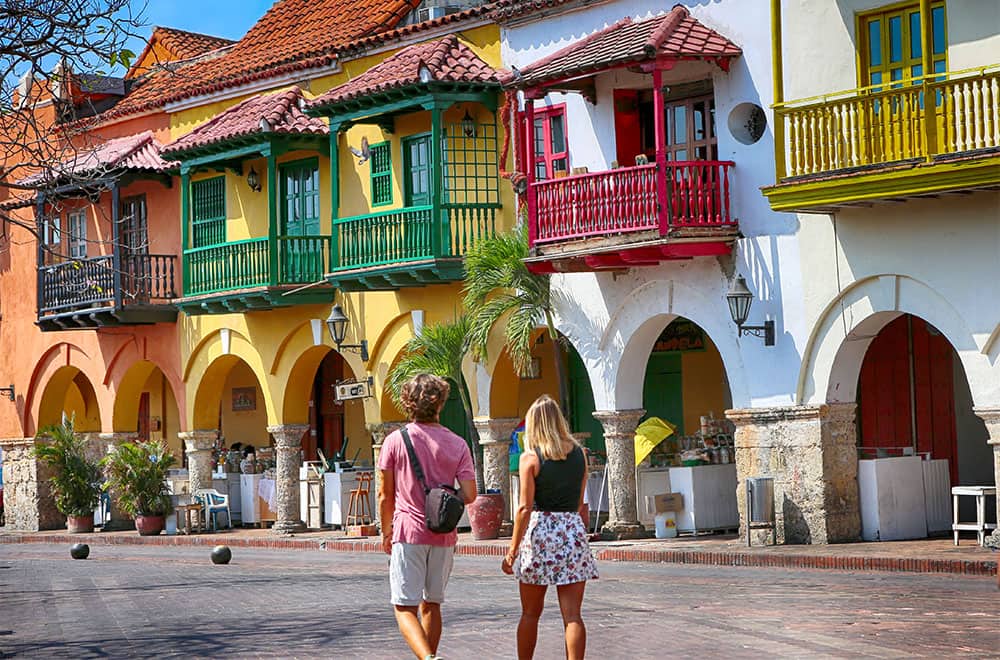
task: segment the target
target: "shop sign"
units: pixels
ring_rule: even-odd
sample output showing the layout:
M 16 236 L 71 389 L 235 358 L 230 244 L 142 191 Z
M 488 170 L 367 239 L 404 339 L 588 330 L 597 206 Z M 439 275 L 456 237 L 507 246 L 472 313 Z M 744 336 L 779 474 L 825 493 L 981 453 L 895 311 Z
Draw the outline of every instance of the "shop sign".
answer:
M 692 321 L 679 317 L 669 324 L 663 331 L 654 345 L 653 350 L 655 352 L 698 351 L 706 350 L 706 342 L 704 333 L 700 327 Z
M 373 380 L 370 376 L 367 380 L 363 381 L 352 380 L 339 381 L 333 385 L 335 394 L 336 401 L 341 402 L 347 400 L 359 399 L 372 396 Z

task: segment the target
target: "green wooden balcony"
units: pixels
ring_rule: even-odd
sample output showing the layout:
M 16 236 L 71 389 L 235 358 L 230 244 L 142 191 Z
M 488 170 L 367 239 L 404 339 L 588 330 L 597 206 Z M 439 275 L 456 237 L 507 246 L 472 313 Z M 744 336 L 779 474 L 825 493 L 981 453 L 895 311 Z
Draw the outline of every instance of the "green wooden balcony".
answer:
M 499 204 L 443 204 L 438 206 L 415 206 L 334 220 L 330 267 L 326 277 L 332 285 L 345 291 L 386 290 L 459 280 L 464 276 L 463 258 L 467 250 L 479 240 L 495 232 Z
M 330 251 L 330 236 L 277 236 L 273 242 L 266 237 L 236 241 L 185 250 L 183 254 L 184 266 L 184 297 L 177 301 L 178 306 L 188 314 L 237 312 L 327 301 L 331 298 L 329 286 L 312 287 L 297 292 L 302 286 L 322 281 L 327 268 Z

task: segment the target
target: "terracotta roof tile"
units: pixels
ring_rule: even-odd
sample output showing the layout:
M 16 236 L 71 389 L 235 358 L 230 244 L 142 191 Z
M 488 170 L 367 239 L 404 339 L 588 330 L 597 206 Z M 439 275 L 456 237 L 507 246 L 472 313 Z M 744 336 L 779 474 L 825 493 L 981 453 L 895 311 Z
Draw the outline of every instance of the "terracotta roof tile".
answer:
M 503 83 L 521 87 L 542 85 L 582 74 L 594 73 L 635 62 L 661 57 L 683 59 L 704 59 L 718 61 L 741 55 L 741 49 L 728 39 L 693 18 L 685 7 L 676 4 L 667 14 L 639 21 L 626 18 L 523 68 L 515 74 L 509 73 L 503 76 Z
M 450 35 L 442 39 L 414 45 L 402 50 L 348 82 L 336 87 L 307 104 L 308 110 L 331 106 L 356 98 L 394 89 L 422 84 L 420 70 L 422 66 L 426 66 L 433 82 L 474 83 L 498 83 L 497 72 L 454 35 Z
M 300 88 L 292 87 L 278 92 L 256 96 L 246 100 L 218 115 L 165 147 L 163 152 L 174 155 L 212 145 L 226 143 L 238 138 L 270 134 L 296 134 L 327 135 L 330 131 L 325 121 L 305 115 L 300 107 L 302 93 Z
M 188 59 L 216 49 L 231 45 L 236 42 L 230 39 L 172 28 L 156 27 L 153 34 L 153 38 L 158 38 L 162 45 L 179 59 Z
M 490 4 L 490 15 L 495 19 L 500 20 L 518 17 L 532 12 L 540 11 L 567 4 L 573 0 L 498 0 Z
M 177 168 L 179 163 L 165 160 L 161 155 L 164 147 L 153 137 L 153 131 L 145 131 L 139 134 L 111 139 L 105 142 L 78 148 L 72 156 L 48 170 L 25 178 L 20 183 L 24 185 L 35 185 L 62 179 L 121 169 L 161 173 Z
M 239 41 L 216 57 L 193 62 L 176 68 L 171 75 L 155 75 L 101 117 L 112 119 L 144 111 L 197 95 L 209 93 L 286 73 L 330 64 L 335 61 L 338 46 L 371 34 L 392 29 L 418 4 L 420 0 L 278 0 Z

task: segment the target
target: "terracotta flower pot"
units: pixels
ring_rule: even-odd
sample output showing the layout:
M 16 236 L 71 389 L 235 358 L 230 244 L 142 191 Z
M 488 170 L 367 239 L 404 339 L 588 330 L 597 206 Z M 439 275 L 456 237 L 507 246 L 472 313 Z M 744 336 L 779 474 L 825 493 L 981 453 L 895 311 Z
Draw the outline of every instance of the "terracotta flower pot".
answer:
M 68 532 L 72 534 L 81 533 L 90 533 L 94 531 L 93 515 L 76 516 L 67 516 L 67 526 Z
M 135 525 L 140 535 L 145 536 L 159 535 L 165 526 L 165 516 L 146 516 L 140 515 L 135 518 Z
M 475 501 L 467 506 L 470 524 L 475 540 L 485 540 L 498 538 L 504 510 L 503 496 L 498 493 L 479 494 Z

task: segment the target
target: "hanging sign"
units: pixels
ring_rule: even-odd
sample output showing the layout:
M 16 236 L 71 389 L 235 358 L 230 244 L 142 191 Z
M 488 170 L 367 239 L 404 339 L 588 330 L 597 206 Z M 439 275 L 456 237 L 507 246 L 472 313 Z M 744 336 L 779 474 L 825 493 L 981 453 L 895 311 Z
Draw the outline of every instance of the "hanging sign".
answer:
M 354 379 L 339 381 L 333 385 L 336 401 L 340 402 L 348 400 L 358 399 L 372 396 L 373 384 L 373 378 L 369 377 L 366 381 L 358 381 Z

